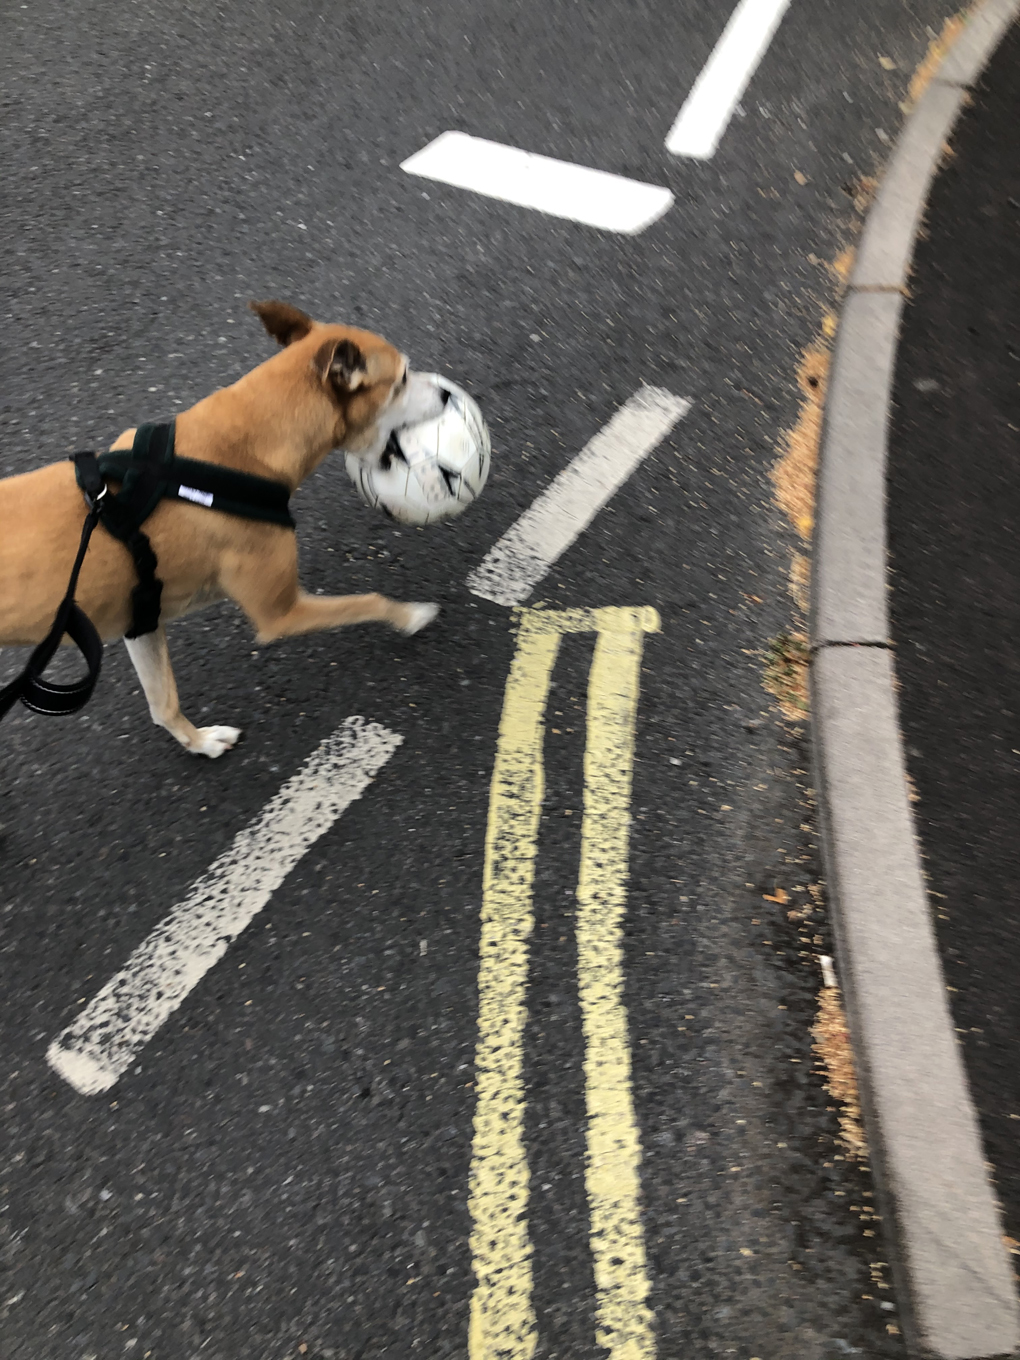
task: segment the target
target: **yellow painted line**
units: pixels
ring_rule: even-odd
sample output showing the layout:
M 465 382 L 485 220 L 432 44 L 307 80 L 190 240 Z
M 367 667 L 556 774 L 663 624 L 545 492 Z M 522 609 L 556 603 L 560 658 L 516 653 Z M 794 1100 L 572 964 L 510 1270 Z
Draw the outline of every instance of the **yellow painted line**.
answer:
M 660 627 L 655 609 L 550 610 L 521 610 L 518 645 L 506 687 L 491 788 L 485 851 L 479 975 L 479 1034 L 476 1058 L 476 1104 L 469 1201 L 473 1225 L 470 1242 L 477 1284 L 471 1300 L 469 1360 L 531 1360 L 537 1339 L 527 1218 L 529 1175 L 524 1138 L 523 1056 L 529 940 L 533 926 L 532 889 L 544 777 L 542 757 L 543 720 L 551 675 L 563 633 L 596 631 L 599 635 L 589 683 L 589 721 L 578 929 L 580 993 L 587 1049 L 585 1067 L 589 1120 L 587 1182 L 597 1292 L 598 1339 L 614 1360 L 649 1360 L 654 1350 L 639 1203 L 640 1146 L 632 1103 L 620 939 L 626 887 L 629 811 L 634 735 L 643 633 Z
M 469 1330 L 469 1360 L 530 1360 L 538 1337 L 532 1302 L 531 1246 L 527 1222 L 529 1172 L 523 1136 L 525 1104 L 522 1070 L 529 940 L 533 926 L 532 889 L 544 779 L 542 756 L 543 720 L 551 673 L 559 647 L 560 632 L 531 623 L 540 616 L 529 611 L 523 616 L 515 655 L 506 687 L 492 780 L 485 848 L 479 972 L 479 1035 L 476 1054 L 476 1097 L 469 1203 L 473 1226 L 470 1243 L 477 1284 L 472 1297 Z
M 584 1064 L 588 1120 L 586 1182 L 591 1218 L 590 1238 L 596 1286 L 596 1341 L 616 1360 L 653 1360 L 655 1349 L 652 1314 L 646 1303 L 649 1288 L 640 1204 L 640 1137 L 633 1106 L 629 1038 L 624 996 L 623 920 L 626 907 L 631 796 L 635 732 L 644 631 L 659 627 L 650 610 L 598 610 L 601 625 L 589 678 L 582 847 L 577 896 L 578 985 L 585 1045 Z

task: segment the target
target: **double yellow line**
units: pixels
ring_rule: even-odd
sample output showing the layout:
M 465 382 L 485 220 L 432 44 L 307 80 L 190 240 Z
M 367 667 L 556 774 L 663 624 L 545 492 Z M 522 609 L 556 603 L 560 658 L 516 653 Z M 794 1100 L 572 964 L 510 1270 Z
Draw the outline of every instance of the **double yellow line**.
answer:
M 485 851 L 479 978 L 479 1034 L 476 1059 L 476 1104 L 470 1185 L 471 1247 L 477 1284 L 471 1301 L 469 1360 L 530 1360 L 537 1340 L 528 1218 L 529 1171 L 524 1140 L 523 1056 L 529 941 L 533 926 L 532 888 L 544 781 L 542 754 L 544 715 L 551 676 L 563 634 L 596 632 L 597 640 L 589 676 L 581 857 L 577 896 L 578 986 L 584 1038 L 587 1121 L 586 1184 L 596 1291 L 596 1340 L 616 1360 L 652 1360 L 655 1350 L 639 1199 L 640 1142 L 633 1106 L 623 971 L 622 924 L 625 910 L 634 737 L 644 633 L 660 629 L 657 611 L 648 607 L 558 611 L 521 610 L 517 648 L 506 687 L 491 788 Z

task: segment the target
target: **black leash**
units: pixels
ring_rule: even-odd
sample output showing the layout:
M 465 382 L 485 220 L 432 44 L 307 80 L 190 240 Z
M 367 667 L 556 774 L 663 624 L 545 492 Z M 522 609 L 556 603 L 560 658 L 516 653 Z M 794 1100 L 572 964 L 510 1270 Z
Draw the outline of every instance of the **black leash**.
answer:
M 89 478 L 93 493 L 85 492 L 88 511 L 66 593 L 59 607 L 49 634 L 34 650 L 21 674 L 0 691 L 0 720 L 18 699 L 35 712 L 50 716 L 70 715 L 79 711 L 89 700 L 99 677 L 102 662 L 103 644 L 95 627 L 74 600 L 77 581 L 93 530 L 98 522 L 106 487 L 100 478 L 98 486 Z M 69 685 L 45 680 L 43 673 L 51 661 L 65 632 L 82 652 L 88 671 L 87 675 Z

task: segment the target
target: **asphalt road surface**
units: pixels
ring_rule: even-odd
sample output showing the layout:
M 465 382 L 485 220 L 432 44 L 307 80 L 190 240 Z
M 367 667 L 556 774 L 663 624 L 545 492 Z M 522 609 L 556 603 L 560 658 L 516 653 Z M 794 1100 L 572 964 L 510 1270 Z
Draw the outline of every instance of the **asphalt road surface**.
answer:
M 1020 163 L 1015 132 L 1020 113 L 1020 31 L 1015 27 L 1001 45 L 953 135 L 954 156 L 935 181 L 917 257 L 898 361 L 890 459 L 890 535 L 894 569 L 892 597 L 902 720 L 910 767 L 919 797 L 915 810 L 929 877 L 952 1008 L 1009 1237 L 1020 1242 L 1020 1079 L 1016 1050 L 1020 1013 L 1016 981 L 1020 936 L 1016 891 L 1018 863 L 1016 830 L 1020 816 L 1020 735 L 1016 699 L 1020 674 L 1020 573 L 1017 556 L 1018 495 L 1016 469 L 1020 412 Z
M 99 692 L 83 716 L 63 722 L 12 712 L 0 733 L 5 1356 L 15 1360 L 466 1356 L 483 1273 L 468 1199 L 491 1170 L 473 1140 L 485 843 L 498 724 L 527 619 L 467 591 L 468 572 L 555 476 L 645 383 L 693 404 L 534 592 L 548 609 L 653 607 L 662 630 L 641 634 L 622 980 L 603 1041 L 625 1040 L 640 1180 L 620 1257 L 591 1229 L 601 1192 L 585 1169 L 594 1032 L 581 1031 L 580 940 L 583 754 L 595 744 L 585 698 L 596 672 L 591 631 L 563 635 L 548 692 L 526 1023 L 512 1046 L 524 1064 L 517 1118 L 531 1195 L 509 1215 L 532 1248 L 521 1345 L 475 1339 L 471 1358 L 709 1356 L 805 1360 L 904 1354 L 868 1173 L 845 1158 L 811 1047 L 821 953 L 832 952 L 823 911 L 797 921 L 819 876 L 803 731 L 783 721 L 761 684 L 768 641 L 791 627 L 790 527 L 773 502 L 768 472 L 801 401 L 794 374 L 833 300 L 831 262 L 853 238 L 863 191 L 895 134 L 910 74 L 951 7 L 932 0 L 792 3 L 712 160 L 674 159 L 662 144 L 728 13 L 692 3 L 395 7 L 382 10 L 102 2 L 77 11 L 43 1 L 6 9 L 1 472 L 24 471 L 187 405 L 264 359 L 272 348 L 244 304 L 272 295 L 384 333 L 424 368 L 446 371 L 478 396 L 493 429 L 494 471 L 480 504 L 447 528 L 401 530 L 362 507 L 334 461 L 295 498 L 308 588 L 440 601 L 441 620 L 411 640 L 370 628 L 257 648 L 243 619 L 224 605 L 175 626 L 170 642 L 186 714 L 244 728 L 243 745 L 215 763 L 190 757 L 150 723 L 124 651 L 110 647 Z M 81 1095 L 46 1064 L 47 1048 L 328 736 L 355 715 L 404 738 L 366 790 L 305 853 L 252 922 L 104 1094 Z M 673 190 L 672 210 L 634 237 L 600 231 L 401 173 L 400 162 L 449 128 Z M 623 1301 L 625 1323 L 605 1331 L 606 1302 Z

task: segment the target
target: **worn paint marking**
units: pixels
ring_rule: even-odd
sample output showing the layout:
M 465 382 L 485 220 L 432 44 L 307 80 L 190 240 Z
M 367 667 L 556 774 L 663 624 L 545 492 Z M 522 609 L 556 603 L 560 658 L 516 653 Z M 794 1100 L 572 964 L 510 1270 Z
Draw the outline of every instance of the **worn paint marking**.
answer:
M 578 985 L 585 1045 L 584 1064 L 588 1121 L 586 1183 L 591 1216 L 591 1241 L 597 1296 L 596 1343 L 608 1349 L 612 1360 L 648 1360 L 656 1354 L 651 1312 L 646 1303 L 649 1288 L 640 1207 L 640 1138 L 633 1105 L 629 1040 L 624 994 L 623 920 L 626 908 L 631 794 L 635 731 L 644 627 L 638 610 L 616 610 L 613 630 L 600 631 L 589 679 L 581 858 L 577 894 Z
M 262 810 L 137 949 L 47 1051 L 49 1065 L 81 1094 L 95 1094 L 110 1089 L 146 1044 L 262 908 L 307 850 L 363 792 L 404 739 L 378 724 L 353 716 L 327 737 Z
M 537 1339 L 532 1300 L 531 1248 L 527 1224 L 529 1173 L 524 1142 L 523 1050 L 529 941 L 533 926 L 532 888 L 544 778 L 542 755 L 543 718 L 551 673 L 559 647 L 558 633 L 531 627 L 526 614 L 506 687 L 491 786 L 485 849 L 479 971 L 479 1030 L 475 1070 L 476 1096 L 469 1207 L 473 1223 L 470 1242 L 477 1285 L 470 1305 L 469 1360 L 530 1360 Z
M 664 389 L 641 386 L 543 491 L 489 551 L 467 579 L 468 588 L 477 595 L 503 605 L 522 605 L 555 563 L 647 457 L 689 411 L 691 402 Z
M 639 1203 L 640 1147 L 631 1094 L 620 936 L 626 889 L 627 831 L 642 633 L 659 629 L 657 611 L 647 608 L 521 611 L 518 645 L 506 687 L 491 788 L 485 852 L 479 974 L 479 1032 L 476 1061 L 476 1107 L 470 1183 L 471 1247 L 477 1284 L 471 1301 L 469 1360 L 531 1360 L 538 1339 L 532 1296 L 532 1250 L 527 1223 L 529 1172 L 524 1137 L 523 1055 L 529 942 L 533 926 L 532 890 L 544 780 L 542 749 L 545 706 L 562 634 L 595 631 L 599 635 L 589 683 L 589 722 L 581 876 L 579 884 L 579 980 L 587 1050 L 585 1066 L 589 1123 L 587 1180 L 597 1292 L 598 1339 L 614 1360 L 651 1360 L 654 1350 Z

